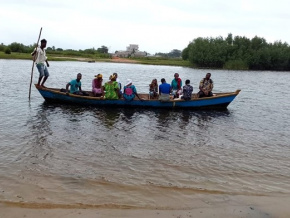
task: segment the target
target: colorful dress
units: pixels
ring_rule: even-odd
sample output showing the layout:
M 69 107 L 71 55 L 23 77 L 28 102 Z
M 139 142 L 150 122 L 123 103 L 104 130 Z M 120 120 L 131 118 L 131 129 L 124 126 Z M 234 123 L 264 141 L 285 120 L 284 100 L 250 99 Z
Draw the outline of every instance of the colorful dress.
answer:
M 111 81 L 113 82 L 109 82 L 105 83 L 104 88 L 105 86 L 105 92 L 106 90 L 105 97 L 107 99 L 118 99 L 118 95 L 116 90 L 119 89 L 119 86 L 117 82 L 115 81 Z
M 212 91 L 213 87 L 213 81 L 210 79 L 208 80 L 205 78 L 200 81 L 200 86 L 203 90 L 204 89 L 208 91 Z
M 207 96 L 201 89 L 198 94 L 200 98 L 205 97 L 209 97 L 213 96 L 212 90 L 213 88 L 213 81 L 210 79 L 208 80 L 205 78 L 201 80 L 200 83 L 200 88 L 204 89 L 209 92 L 208 93 Z
M 92 82 L 92 92 L 95 94 L 102 94 L 102 81 L 97 79 L 93 79 Z
M 134 99 L 135 98 L 135 94 L 137 91 L 135 86 L 133 85 L 129 86 L 125 86 L 124 88 L 124 92 L 123 96 L 125 100 L 130 101 Z

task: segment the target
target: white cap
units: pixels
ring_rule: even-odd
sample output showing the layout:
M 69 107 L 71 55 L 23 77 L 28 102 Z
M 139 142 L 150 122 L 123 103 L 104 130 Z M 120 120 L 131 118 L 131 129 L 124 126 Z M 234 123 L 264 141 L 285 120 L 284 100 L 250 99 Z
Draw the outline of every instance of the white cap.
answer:
M 132 84 L 132 80 L 131 79 L 127 79 L 126 86 L 130 84 Z

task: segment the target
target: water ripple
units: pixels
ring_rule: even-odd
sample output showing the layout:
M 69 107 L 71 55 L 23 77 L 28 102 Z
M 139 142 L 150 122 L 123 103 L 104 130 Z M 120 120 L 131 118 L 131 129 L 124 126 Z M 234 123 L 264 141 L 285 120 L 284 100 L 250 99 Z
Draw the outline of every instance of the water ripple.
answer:
M 175 203 L 164 205 L 159 200 L 161 195 L 180 203 L 179 208 L 196 193 L 217 194 L 267 195 L 276 194 L 289 194 L 290 166 L 289 160 L 290 152 L 290 120 L 290 102 L 285 100 L 284 96 L 288 86 L 289 73 L 281 72 L 248 72 L 212 71 L 215 89 L 221 91 L 233 91 L 239 87 L 243 90 L 225 112 L 211 112 L 180 110 L 152 110 L 109 108 L 88 108 L 76 106 L 52 105 L 46 103 L 33 87 L 31 103 L 27 98 L 28 93 L 30 61 L 16 61 L 0 60 L 0 75 L 5 86 L 0 87 L 1 98 L 0 117 L 0 179 L 2 192 L 0 201 L 36 203 L 35 207 L 49 205 L 92 205 L 103 207 L 143 207 L 174 207 Z M 50 68 L 51 74 L 47 86 L 62 87 L 79 72 L 83 73 L 83 89 L 89 89 L 91 80 L 96 73 L 102 71 L 106 78 L 113 72 L 118 72 L 123 83 L 128 77 L 133 78 L 139 92 L 147 92 L 148 84 L 151 79 L 165 77 L 169 82 L 175 72 L 179 72 L 183 79 L 191 79 L 196 92 L 199 79 L 208 71 L 176 67 L 99 63 L 93 64 L 69 62 L 52 62 Z M 281 77 L 278 87 L 271 83 Z M 228 85 L 229 76 L 235 80 Z M 259 87 L 258 81 L 265 85 Z

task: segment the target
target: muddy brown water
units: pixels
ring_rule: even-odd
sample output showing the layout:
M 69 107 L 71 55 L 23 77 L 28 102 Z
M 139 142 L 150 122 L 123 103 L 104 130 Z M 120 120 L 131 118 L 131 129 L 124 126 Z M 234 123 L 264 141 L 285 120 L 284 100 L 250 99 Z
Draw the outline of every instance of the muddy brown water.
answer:
M 159 81 L 163 77 L 168 81 L 172 80 L 174 72 L 178 72 L 183 80 L 190 79 L 195 92 L 199 82 L 207 72 L 211 72 L 215 87 L 214 92 L 226 92 L 241 89 L 241 93 L 229 106 L 227 111 L 153 110 L 110 108 L 98 108 L 47 104 L 34 87 L 32 87 L 32 99 L 28 102 L 28 91 L 30 79 L 31 62 L 18 60 L 0 60 L 1 95 L 0 114 L 0 201 L 15 204 L 35 205 L 33 207 L 77 207 L 134 208 L 190 208 L 189 202 L 201 195 L 222 195 L 277 196 L 290 194 L 290 109 L 289 90 L 290 72 L 265 72 L 206 70 L 200 70 L 178 67 L 139 65 L 135 64 L 67 62 L 50 62 L 50 76 L 46 85 L 50 87 L 63 87 L 80 72 L 83 74 L 82 85 L 83 89 L 90 90 L 92 77 L 101 72 L 105 80 L 114 72 L 118 72 L 122 84 L 130 77 L 140 93 L 147 93 L 149 84 L 155 77 Z M 34 82 L 38 81 L 38 73 L 35 68 Z

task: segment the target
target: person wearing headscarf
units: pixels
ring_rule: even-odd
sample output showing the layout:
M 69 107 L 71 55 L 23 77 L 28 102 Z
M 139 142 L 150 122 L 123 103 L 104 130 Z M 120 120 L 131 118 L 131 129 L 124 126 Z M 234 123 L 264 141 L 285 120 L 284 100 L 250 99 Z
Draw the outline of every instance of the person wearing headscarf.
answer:
M 118 83 L 119 89 L 119 98 L 123 97 L 122 96 L 122 85 L 119 78 L 117 73 L 116 72 L 112 74 L 116 77 L 116 82 Z
M 92 81 L 92 91 L 95 97 L 99 97 L 103 96 L 104 92 L 102 87 L 102 83 L 103 79 L 102 78 L 102 74 L 97 74 L 99 75 L 96 75 L 94 79 Z
M 137 93 L 136 87 L 133 84 L 132 86 L 132 81 L 131 79 L 127 79 L 126 85 L 124 87 L 124 91 L 123 96 L 126 101 L 130 101 L 134 100 L 135 96 L 136 96 L 140 99 L 138 100 L 142 100 Z
M 103 88 L 105 92 L 105 99 L 119 99 L 118 95 L 119 93 L 119 86 L 117 82 L 116 83 L 116 79 L 115 75 L 111 75 L 109 78 L 110 81 L 106 82 Z

